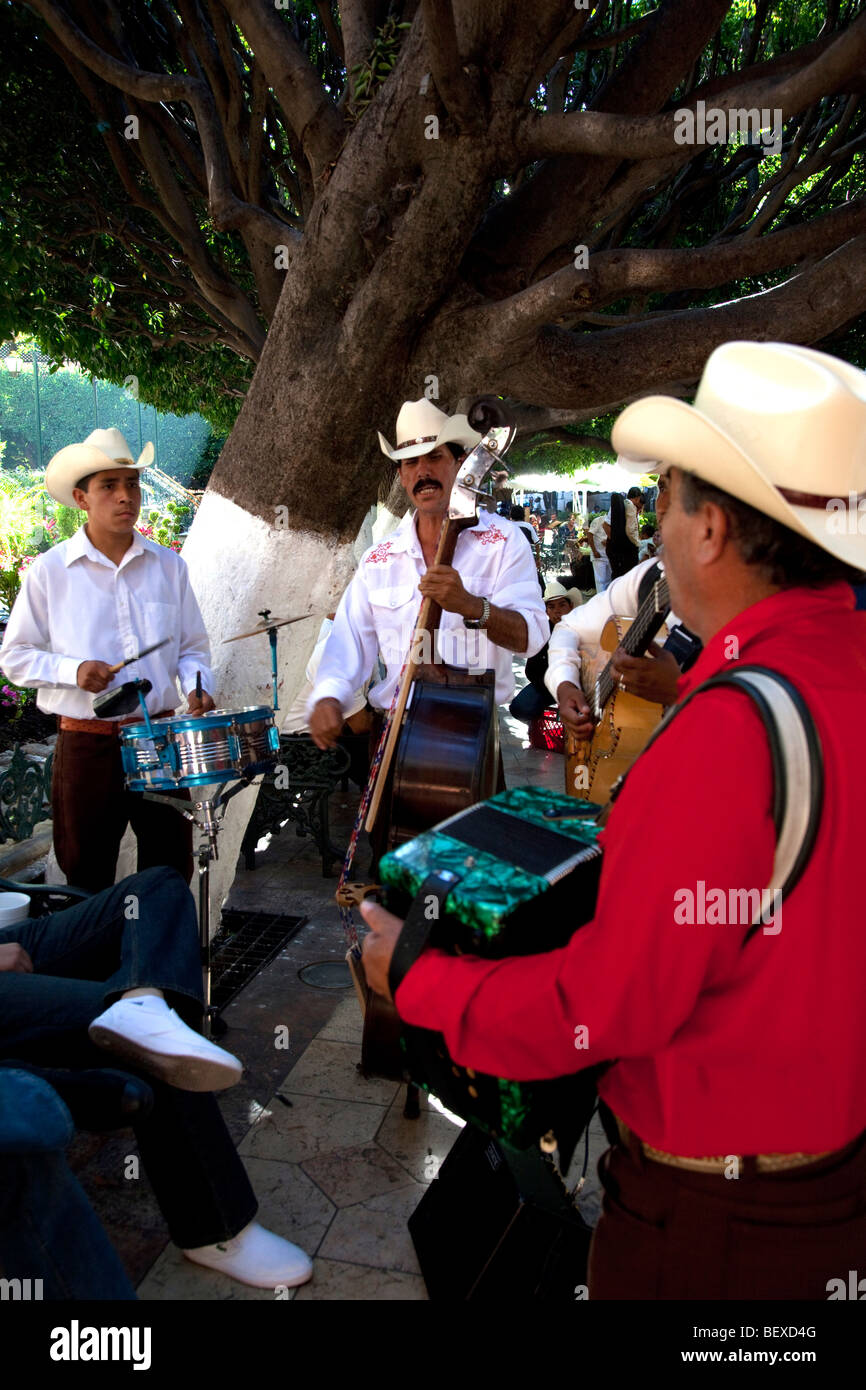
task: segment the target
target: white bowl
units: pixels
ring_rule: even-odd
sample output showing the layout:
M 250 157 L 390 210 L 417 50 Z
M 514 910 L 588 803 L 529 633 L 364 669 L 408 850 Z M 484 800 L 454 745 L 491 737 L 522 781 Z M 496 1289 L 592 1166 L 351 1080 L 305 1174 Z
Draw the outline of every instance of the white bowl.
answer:
M 0 929 L 29 918 L 30 900 L 28 895 L 16 892 L 0 892 Z

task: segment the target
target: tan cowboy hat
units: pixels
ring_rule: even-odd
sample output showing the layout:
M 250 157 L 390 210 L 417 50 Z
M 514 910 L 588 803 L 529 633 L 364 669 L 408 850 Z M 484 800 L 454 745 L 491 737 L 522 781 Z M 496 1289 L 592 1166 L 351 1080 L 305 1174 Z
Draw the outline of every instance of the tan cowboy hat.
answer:
M 545 604 L 549 601 L 560 599 L 568 599 L 572 608 L 579 606 L 582 602 L 582 595 L 576 588 L 568 589 L 557 581 L 551 581 L 544 590 L 543 599 Z
M 649 458 L 691 472 L 783 524 L 853 567 L 866 570 L 866 373 L 830 355 L 788 344 L 731 342 L 718 347 L 708 359 L 693 406 L 666 396 L 649 396 L 627 407 L 615 423 L 611 438 L 624 466 L 635 472 L 645 472 Z
M 121 432 L 115 428 L 94 430 L 83 443 L 66 446 L 53 456 L 46 469 L 45 486 L 51 496 L 66 506 L 76 507 L 72 491 L 82 479 L 93 473 L 125 467 L 141 471 L 153 461 L 154 451 L 151 441 L 146 444 L 137 462 L 133 461 L 131 449 Z
M 385 437 L 379 431 L 378 438 L 382 452 L 394 461 L 421 456 L 430 452 L 439 445 L 451 442 L 461 444 L 467 451 L 480 442 L 482 435 L 471 429 L 465 413 L 449 417 L 429 400 L 423 399 L 404 402 L 397 417 L 396 428 L 396 446 L 392 449 Z

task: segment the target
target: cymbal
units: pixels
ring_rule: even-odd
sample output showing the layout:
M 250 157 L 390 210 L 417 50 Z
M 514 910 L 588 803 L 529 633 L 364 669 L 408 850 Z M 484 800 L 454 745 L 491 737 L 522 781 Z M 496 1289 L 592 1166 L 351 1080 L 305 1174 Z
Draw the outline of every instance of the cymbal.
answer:
M 249 631 L 224 639 L 223 644 L 239 640 L 256 635 L 266 634 L 270 628 L 276 628 L 309 618 L 313 614 L 306 614 L 286 619 L 270 619 L 266 622 L 261 623 Z

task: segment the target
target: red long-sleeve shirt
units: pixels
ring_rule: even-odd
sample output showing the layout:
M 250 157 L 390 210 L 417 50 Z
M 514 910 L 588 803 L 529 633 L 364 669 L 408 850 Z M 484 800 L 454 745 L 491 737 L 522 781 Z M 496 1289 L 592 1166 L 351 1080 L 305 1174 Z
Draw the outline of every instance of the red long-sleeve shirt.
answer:
M 866 1127 L 866 912 L 861 874 L 866 853 L 866 780 L 861 749 L 866 720 L 866 613 L 856 613 L 850 587 L 838 583 L 820 590 L 789 589 L 754 604 L 714 636 L 680 686 L 680 696 L 730 664 L 736 638 L 740 662 L 766 665 L 789 677 L 800 689 L 816 722 L 824 751 L 825 791 L 820 830 L 809 865 L 789 899 L 744 948 L 746 925 L 686 923 L 687 889 L 697 905 L 712 889 L 733 890 L 766 889 L 770 884 L 775 840 L 771 812 L 771 765 L 765 730 L 747 695 L 724 688 L 697 696 L 634 767 L 603 834 L 605 856 L 595 918 L 557 952 L 493 962 L 426 951 L 397 991 L 396 1004 L 405 1021 L 442 1032 L 457 1063 L 517 1081 L 551 1077 L 616 1058 L 599 1085 L 600 1095 L 641 1138 L 663 1150 L 688 1155 L 825 1151 L 844 1145 Z

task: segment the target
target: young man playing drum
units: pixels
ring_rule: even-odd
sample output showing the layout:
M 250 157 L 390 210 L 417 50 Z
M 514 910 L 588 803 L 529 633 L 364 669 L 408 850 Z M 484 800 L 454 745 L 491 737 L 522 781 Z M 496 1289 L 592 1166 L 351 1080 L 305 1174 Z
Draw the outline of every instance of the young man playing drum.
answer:
M 140 471 L 150 463 L 154 449 L 149 442 L 136 463 L 119 429 L 96 430 L 82 443 L 65 447 L 50 460 L 45 476 L 46 491 L 60 503 L 86 511 L 87 523 L 71 538 L 39 556 L 24 576 L 0 650 L 0 667 L 15 685 L 36 687 L 38 708 L 58 716 L 59 730 L 51 777 L 55 857 L 70 883 L 96 891 L 114 883 L 119 845 L 128 823 L 138 838 L 138 870 L 158 865 L 172 865 L 188 880 L 192 871 L 191 826 L 176 811 L 126 791 L 118 735 L 119 719 L 96 719 L 92 697 L 127 679 L 143 678 L 152 682 L 146 705 L 152 717 L 170 715 L 177 704 L 177 678 L 188 698 L 188 713 L 194 716 L 212 709 L 209 643 L 182 557 L 134 531 L 141 507 Z M 110 668 L 163 641 L 161 647 L 114 674 Z M 200 672 L 201 697 L 195 693 Z
M 866 617 L 855 611 L 852 584 L 866 565 L 866 537 L 857 522 L 866 498 L 866 373 L 824 354 L 782 344 L 728 343 L 710 356 L 694 405 L 654 395 L 629 406 L 613 428 L 613 443 L 641 469 L 656 458 L 670 485 L 661 527 L 671 606 L 705 646 L 678 689 L 683 708 L 632 768 L 603 833 L 605 856 L 594 918 L 559 951 L 492 962 L 431 950 L 389 972 L 401 922 L 379 906 L 366 905 L 365 969 L 372 988 L 389 994 L 407 1023 L 440 1031 L 455 1063 L 511 1080 L 545 1079 L 608 1061 L 598 1092 L 615 1116 L 620 1138 L 600 1163 L 606 1198 L 590 1256 L 591 1299 L 826 1299 L 866 1250 L 866 949 L 860 872 L 866 787 L 856 750 L 866 715 Z M 797 885 L 748 941 L 752 911 L 718 910 L 718 898 L 740 905 L 776 886 L 771 747 L 762 721 L 746 694 L 727 685 L 700 692 L 685 708 L 684 695 L 739 664 L 765 666 L 796 686 L 812 717 L 823 752 L 823 793 L 817 837 Z M 635 891 L 637 850 L 654 871 Z M 589 1047 L 574 1053 L 579 1027 Z

